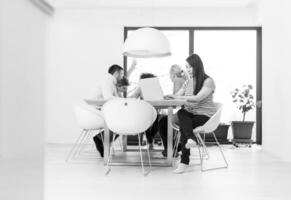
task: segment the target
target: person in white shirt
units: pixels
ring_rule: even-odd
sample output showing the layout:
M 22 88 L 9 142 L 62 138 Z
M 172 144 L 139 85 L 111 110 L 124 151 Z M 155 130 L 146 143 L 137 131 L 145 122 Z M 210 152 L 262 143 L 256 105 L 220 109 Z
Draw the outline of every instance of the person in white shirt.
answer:
M 123 77 L 123 68 L 120 66 L 115 64 L 115 65 L 110 66 L 109 71 L 108 69 L 108 74 L 106 74 L 102 80 L 92 89 L 90 93 L 87 97 L 86 99 L 91 100 L 108 100 L 114 97 L 119 97 L 119 95 L 117 89 L 117 82 L 121 80 Z
M 92 89 L 89 95 L 86 99 L 91 100 L 109 100 L 115 97 L 119 97 L 119 93 L 117 91 L 117 82 L 122 79 L 123 75 L 123 68 L 120 66 L 115 64 L 109 67 L 108 72 L 100 82 L 93 88 Z M 93 138 L 97 150 L 100 154 L 102 158 L 104 153 L 103 138 L 104 133 L 100 134 L 96 134 Z M 114 134 L 110 134 L 110 138 L 112 141 L 112 135 Z
M 128 80 L 123 77 L 124 73 L 123 72 L 123 68 L 120 66 L 115 64 L 115 65 L 110 66 L 108 73 L 104 77 L 99 83 L 97 86 L 92 89 L 89 95 L 86 99 L 89 100 L 109 100 L 115 97 L 123 97 L 122 94 L 126 89 L 128 85 Z M 103 157 L 104 148 L 103 145 L 102 138 L 104 133 L 94 135 L 93 139 L 95 143 L 97 149 L 102 157 Z M 113 135 L 111 132 L 110 137 L 111 142 L 113 140 L 112 135 Z M 135 61 L 134 63 L 131 65 L 135 65 Z M 115 139 L 118 137 L 114 138 Z

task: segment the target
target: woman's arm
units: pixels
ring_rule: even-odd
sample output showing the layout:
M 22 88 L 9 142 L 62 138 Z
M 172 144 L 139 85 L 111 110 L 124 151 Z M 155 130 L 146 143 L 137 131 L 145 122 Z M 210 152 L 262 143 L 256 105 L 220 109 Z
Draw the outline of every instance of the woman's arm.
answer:
M 204 83 L 202 88 L 201 89 L 198 93 L 199 94 L 188 96 L 175 95 L 176 100 L 177 99 L 181 99 L 186 100 L 190 102 L 198 102 L 203 100 L 209 96 L 215 89 L 215 85 L 213 80 L 211 78 L 207 78 Z
M 130 98 L 137 98 L 141 97 L 141 90 L 139 86 L 138 86 L 130 96 L 127 97 Z
M 184 80 L 180 78 L 181 79 L 178 79 L 174 80 L 173 95 L 174 93 L 174 95 L 178 93 L 178 92 L 183 86 L 185 82 Z
M 198 102 L 203 100 L 209 96 L 213 91 L 211 88 L 206 87 L 202 87 L 200 91 L 199 91 L 197 95 L 187 96 L 178 96 L 176 95 L 175 99 L 181 99 L 186 100 L 190 102 Z
M 127 78 L 129 79 L 132 73 L 136 68 L 137 62 L 134 58 L 133 61 L 128 71 L 127 72 Z
M 182 86 L 174 95 L 175 96 L 181 96 L 185 94 L 185 92 L 188 82 L 185 82 Z
M 179 92 L 177 92 L 174 94 L 167 95 L 163 98 L 168 99 L 179 99 L 177 97 L 181 96 L 185 94 L 185 92 L 187 85 L 187 80 L 178 91 Z

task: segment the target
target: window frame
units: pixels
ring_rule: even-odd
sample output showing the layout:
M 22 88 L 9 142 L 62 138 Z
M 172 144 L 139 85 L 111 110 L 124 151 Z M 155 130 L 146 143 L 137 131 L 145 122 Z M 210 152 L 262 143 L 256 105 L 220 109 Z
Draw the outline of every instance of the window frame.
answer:
M 256 31 L 256 36 L 257 34 L 256 41 L 256 102 L 260 102 L 260 105 L 256 107 L 256 144 L 262 145 L 262 104 L 261 106 L 262 100 L 262 27 L 260 26 L 218 26 L 211 26 L 203 27 L 199 26 L 195 27 L 191 26 L 180 27 L 170 26 L 154 26 L 151 28 L 155 28 L 159 30 L 165 30 L 169 31 L 182 30 L 189 32 L 189 55 L 193 54 L 194 52 L 195 31 L 200 30 L 214 31 L 223 30 L 228 30 L 232 31 L 239 30 L 237 31 L 248 30 L 252 30 Z M 124 35 L 124 42 L 128 35 L 128 31 L 132 31 L 143 27 L 136 26 L 125 26 L 123 31 Z M 127 77 L 127 57 L 123 55 L 123 59 L 124 73 Z

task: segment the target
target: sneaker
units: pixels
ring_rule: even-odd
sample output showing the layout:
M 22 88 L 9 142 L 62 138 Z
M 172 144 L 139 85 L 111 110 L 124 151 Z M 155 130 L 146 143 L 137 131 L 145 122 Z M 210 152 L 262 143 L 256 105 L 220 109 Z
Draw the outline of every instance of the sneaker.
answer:
M 101 140 L 97 135 L 93 137 L 94 142 L 97 150 L 100 154 L 101 157 L 104 157 L 104 148 L 102 140 Z
M 162 153 L 163 156 L 166 157 L 167 157 L 167 150 L 163 150 Z
M 188 149 L 195 147 L 196 147 L 197 143 L 192 139 L 188 139 L 186 145 L 184 146 Z
M 151 145 L 150 143 L 148 148 L 150 149 L 148 150 L 153 150 L 154 148 L 154 146 L 152 142 Z
M 173 173 L 178 174 L 184 173 L 188 167 L 189 166 L 183 163 L 179 163 L 177 168 L 173 171 Z

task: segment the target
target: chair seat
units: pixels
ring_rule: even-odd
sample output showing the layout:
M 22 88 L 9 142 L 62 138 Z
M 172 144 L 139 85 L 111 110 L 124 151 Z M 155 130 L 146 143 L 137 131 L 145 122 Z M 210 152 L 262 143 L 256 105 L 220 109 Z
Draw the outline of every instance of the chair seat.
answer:
M 180 129 L 179 125 L 178 125 L 174 123 L 171 124 L 171 125 L 174 130 L 179 131 Z
M 199 126 L 197 127 L 193 130 L 194 135 L 195 134 L 201 133 L 205 132 L 203 126 Z

